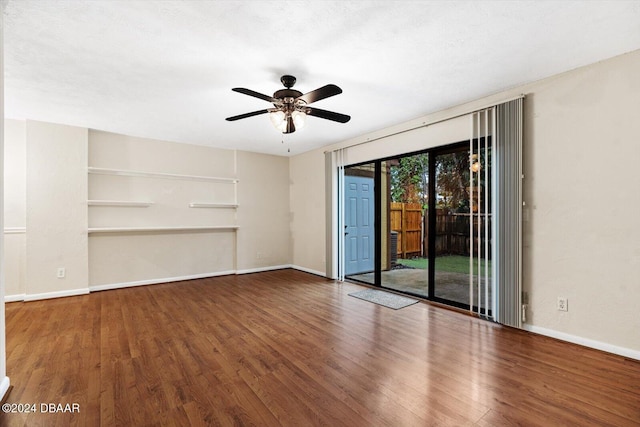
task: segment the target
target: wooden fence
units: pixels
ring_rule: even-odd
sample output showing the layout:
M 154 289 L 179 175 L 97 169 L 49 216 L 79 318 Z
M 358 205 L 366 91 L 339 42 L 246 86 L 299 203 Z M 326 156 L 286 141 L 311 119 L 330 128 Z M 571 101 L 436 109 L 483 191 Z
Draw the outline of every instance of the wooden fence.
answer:
M 479 218 L 477 214 L 472 215 L 468 214 L 451 213 L 445 210 L 436 209 L 436 232 L 435 243 L 436 255 L 455 255 L 470 256 L 470 221 L 473 217 L 473 240 L 474 256 L 478 255 L 477 251 L 479 243 L 483 254 L 486 248 L 484 244 L 488 242 L 489 258 L 491 253 L 491 223 L 489 223 L 489 237 L 487 242 L 485 235 L 484 218 Z M 427 218 L 425 217 L 423 222 L 425 229 L 424 238 L 425 246 L 428 239 L 428 233 Z M 426 249 L 423 256 L 429 256 Z M 476 233 L 480 226 L 480 236 Z
M 397 232 L 397 258 L 428 257 L 428 216 L 422 216 L 421 204 L 411 203 L 400 203 L 392 202 L 390 208 L 390 218 L 391 230 Z M 472 216 L 468 214 L 457 214 L 441 209 L 436 209 L 436 234 L 435 243 L 436 255 L 461 255 L 466 256 L 470 255 L 470 221 Z M 478 239 L 483 251 L 485 250 L 484 224 L 481 224 L 481 235 L 479 239 L 475 230 L 473 235 L 474 249 L 474 255 L 477 255 Z M 473 215 L 474 230 L 478 229 L 479 216 Z M 491 227 L 490 225 L 488 248 L 491 254 Z
M 421 205 L 417 203 L 403 203 L 391 202 L 390 207 L 390 220 L 391 230 L 397 232 L 397 256 L 401 258 L 418 257 L 423 256 L 422 242 L 423 238 L 422 231 L 423 222 Z

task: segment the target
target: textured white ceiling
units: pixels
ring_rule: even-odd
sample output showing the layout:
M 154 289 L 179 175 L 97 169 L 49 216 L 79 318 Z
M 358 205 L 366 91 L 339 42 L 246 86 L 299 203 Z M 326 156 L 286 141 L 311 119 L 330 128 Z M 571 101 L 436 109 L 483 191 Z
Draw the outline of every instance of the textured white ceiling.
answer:
M 5 5 L 5 112 L 8 117 L 50 121 L 151 138 L 284 155 L 294 154 L 337 142 L 509 88 L 640 48 L 640 1 L 196 1 L 15 1 Z M 292 74 L 299 78 L 295 88 L 304 93 L 332 82 L 345 92 L 312 105 L 353 116 L 347 125 L 310 117 L 304 129 L 283 137 L 272 127 L 266 114 L 230 123 L 223 118 L 271 106 L 267 102 L 231 91 L 231 87 L 244 87 L 269 95 L 281 88 L 280 75 Z

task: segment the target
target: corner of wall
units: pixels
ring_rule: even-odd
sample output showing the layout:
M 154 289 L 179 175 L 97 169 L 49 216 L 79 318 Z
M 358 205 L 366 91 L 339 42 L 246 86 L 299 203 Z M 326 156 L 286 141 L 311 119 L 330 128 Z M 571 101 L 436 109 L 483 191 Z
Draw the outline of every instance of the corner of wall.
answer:
M 6 351 L 6 333 L 5 304 L 0 304 L 0 399 L 4 397 L 10 386 L 10 381 L 7 376 Z M 4 257 L 4 233 L 0 233 L 0 297 L 4 300 L 5 290 L 5 285 L 4 278 L 5 274 Z M 4 24 L 3 21 L 5 2 L 2 3 L 0 18 L 0 70 L 4 70 L 3 51 L 4 42 L 3 33 Z M 0 106 L 0 129 L 4 130 L 4 75 L 0 75 Z M 0 176 L 4 176 L 4 131 L 0 132 Z M 0 225 L 4 231 L 4 190 L 1 186 L 0 189 Z
M 290 182 L 289 195 L 291 207 L 290 220 L 290 239 L 292 264 L 303 271 L 309 271 L 326 275 L 326 226 L 325 173 L 325 160 L 322 148 L 290 157 Z
M 237 270 L 248 271 L 276 266 L 287 266 L 291 264 L 291 249 L 290 245 L 291 231 L 289 226 L 291 214 L 290 201 L 290 159 L 287 157 L 248 152 L 237 151 L 237 170 L 239 182 L 237 219 L 239 224 L 237 244 Z

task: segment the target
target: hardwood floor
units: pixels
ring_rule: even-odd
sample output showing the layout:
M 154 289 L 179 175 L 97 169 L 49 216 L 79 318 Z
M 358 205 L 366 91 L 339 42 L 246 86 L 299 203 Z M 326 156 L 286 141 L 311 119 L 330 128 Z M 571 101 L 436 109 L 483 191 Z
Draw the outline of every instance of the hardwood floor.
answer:
M 347 296 L 362 286 L 335 282 L 297 271 L 280 271 L 198 280 L 93 293 L 84 296 L 6 305 L 8 374 L 14 387 L 7 403 L 42 403 L 79 404 L 80 413 L 2 413 L 0 419 L 1 426 L 207 426 L 211 425 L 268 426 L 419 426 L 428 425 L 483 426 L 517 425 L 636 426 L 640 424 L 640 362 L 515 330 L 421 302 L 397 311 Z

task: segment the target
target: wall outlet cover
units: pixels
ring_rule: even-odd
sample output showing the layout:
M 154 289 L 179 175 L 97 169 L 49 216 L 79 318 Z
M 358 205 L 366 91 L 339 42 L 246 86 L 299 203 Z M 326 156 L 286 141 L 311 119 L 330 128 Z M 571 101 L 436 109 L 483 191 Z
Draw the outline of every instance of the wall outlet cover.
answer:
M 563 297 L 558 297 L 557 302 L 557 310 L 560 311 L 568 311 L 568 302 L 567 298 Z

